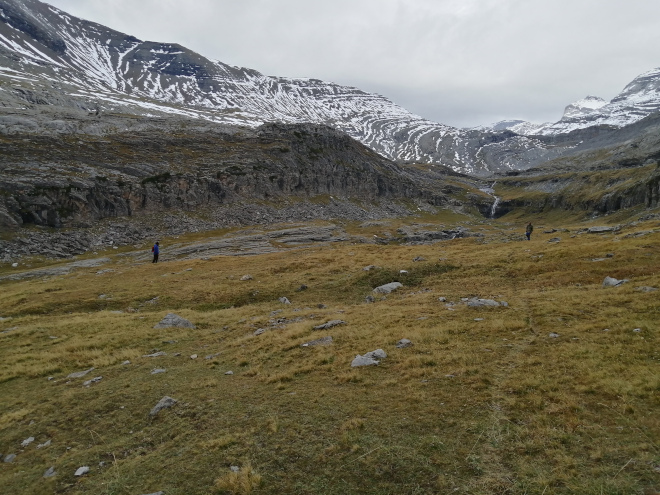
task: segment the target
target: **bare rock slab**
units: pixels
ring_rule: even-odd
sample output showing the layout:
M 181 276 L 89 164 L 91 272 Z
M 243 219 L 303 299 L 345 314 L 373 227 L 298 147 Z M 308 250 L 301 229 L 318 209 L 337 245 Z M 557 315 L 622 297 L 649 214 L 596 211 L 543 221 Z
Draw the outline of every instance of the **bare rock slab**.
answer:
M 75 372 L 68 375 L 67 378 L 73 378 L 73 379 L 77 378 L 81 378 L 83 377 L 95 369 L 94 367 L 90 368 L 90 369 L 78 372 Z
M 178 401 L 175 399 L 168 396 L 165 396 L 154 406 L 150 412 L 150 416 L 155 417 L 161 410 L 165 409 L 170 408 L 175 405 Z
M 43 473 L 43 478 L 49 478 L 54 476 L 57 474 L 54 468 L 55 467 L 51 467 Z
M 305 343 L 301 344 L 301 348 L 302 347 L 327 346 L 332 344 L 333 343 L 333 339 L 331 336 L 327 336 L 322 338 Z
M 324 330 L 332 328 L 336 326 L 343 325 L 347 324 L 346 323 L 346 322 L 342 320 L 332 320 L 322 324 L 314 327 L 314 330 Z
M 404 286 L 401 283 L 397 282 L 393 282 L 378 287 L 373 290 L 374 293 L 383 294 L 388 294 Z
M 467 301 L 467 306 L 472 307 L 493 307 L 500 306 L 500 303 L 494 300 L 488 299 L 473 298 Z
M 153 327 L 156 329 L 174 327 L 189 328 L 197 328 L 190 321 L 170 312 L 157 324 Z

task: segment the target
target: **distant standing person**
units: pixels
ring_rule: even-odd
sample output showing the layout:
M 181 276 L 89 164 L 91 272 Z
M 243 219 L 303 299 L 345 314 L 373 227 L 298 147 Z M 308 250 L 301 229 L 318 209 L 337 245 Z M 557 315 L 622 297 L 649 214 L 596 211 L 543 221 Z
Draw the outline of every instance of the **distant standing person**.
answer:
M 152 252 L 154 257 L 152 263 L 156 263 L 158 262 L 159 254 L 159 242 L 156 242 L 152 248 Z
M 533 227 L 531 222 L 529 222 L 526 228 L 526 235 L 528 242 L 530 239 L 531 235 L 533 231 Z

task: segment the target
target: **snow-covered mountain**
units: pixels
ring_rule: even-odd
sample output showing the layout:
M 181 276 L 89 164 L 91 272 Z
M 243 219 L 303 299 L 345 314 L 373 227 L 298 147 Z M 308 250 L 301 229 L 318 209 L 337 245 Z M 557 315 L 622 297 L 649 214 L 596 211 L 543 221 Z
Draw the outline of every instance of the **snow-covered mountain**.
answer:
M 48 105 L 91 111 L 99 110 L 161 117 L 166 115 L 199 118 L 221 123 L 254 127 L 266 122 L 302 123 L 307 122 L 327 124 L 345 132 L 386 157 L 403 163 L 414 162 L 442 164 L 462 172 L 477 174 L 524 168 L 562 153 L 570 145 L 552 144 L 542 138 L 605 123 L 619 126 L 634 122 L 660 109 L 660 69 L 638 77 L 613 101 L 598 108 L 600 101 L 588 98 L 570 106 L 560 122 L 538 125 L 515 121 L 488 129 L 457 129 L 416 116 L 383 96 L 315 79 L 295 79 L 266 76 L 254 70 L 232 66 L 208 59 L 180 45 L 145 41 L 75 17 L 37 0 L 0 0 L 0 113 L 5 115 Z M 5 127 L 0 114 L 0 132 L 11 132 L 18 121 L 10 119 Z

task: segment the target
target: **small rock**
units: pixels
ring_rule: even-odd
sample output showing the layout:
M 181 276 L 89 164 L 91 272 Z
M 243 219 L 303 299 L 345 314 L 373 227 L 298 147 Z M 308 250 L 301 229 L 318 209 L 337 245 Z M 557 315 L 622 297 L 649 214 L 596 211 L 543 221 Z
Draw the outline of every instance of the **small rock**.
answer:
M 419 256 L 417 257 L 416 257 L 411 261 L 416 262 L 421 262 L 426 261 L 426 258 L 422 257 L 423 256 Z
M 149 414 L 153 417 L 157 415 L 162 409 L 170 408 L 175 405 L 178 401 L 175 399 L 168 396 L 165 396 L 153 407 Z
M 43 478 L 48 478 L 52 477 L 56 475 L 56 471 L 55 471 L 54 467 L 51 467 L 43 473 Z
M 606 256 L 608 258 L 612 258 L 616 255 L 613 253 L 607 253 Z
M 474 321 L 477 322 L 484 321 L 484 318 L 475 318 Z
M 230 466 L 230 470 L 235 473 L 238 473 L 240 470 L 241 469 L 237 466 Z
M 374 296 L 370 295 L 369 295 L 365 297 L 365 303 L 372 304 L 370 303 L 375 303 L 375 299 Z
M 305 347 L 324 346 L 331 345 L 333 342 L 333 338 L 330 336 L 328 336 L 315 340 L 302 344 L 301 343 L 301 347 Z
M 406 270 L 400 270 L 400 272 L 398 273 L 402 274 L 406 274 L 410 273 Z
M 324 304 L 318 304 L 317 307 L 319 309 L 325 309 L 328 307 Z
M 191 322 L 173 313 L 169 313 L 157 324 L 153 327 L 157 329 L 164 328 L 174 327 L 189 328 L 197 328 Z
M 12 266 L 14 268 L 18 267 L 20 265 L 17 263 L 12 263 L 11 267 Z
M 101 376 L 100 376 L 84 382 L 83 385 L 84 386 L 88 387 L 95 383 L 97 383 L 101 381 L 103 377 Z
M 240 278 L 240 281 L 248 281 L 253 280 L 253 277 L 251 275 L 247 274 Z
M 628 280 L 628 279 L 619 280 L 615 278 L 607 276 L 603 281 L 602 286 L 603 288 L 610 287 L 614 287 L 619 286 L 629 281 Z
M 26 447 L 32 443 L 36 439 L 33 437 L 29 437 L 21 442 L 21 446 L 24 447 Z
M 363 271 L 370 271 L 378 268 L 378 267 L 374 265 L 370 265 L 363 268 Z
M 232 375 L 235 373 L 232 371 L 228 371 L 223 374 L 227 375 Z
M 383 294 L 388 294 L 404 286 L 401 283 L 397 282 L 393 282 L 378 287 L 373 290 L 374 293 Z
M 287 297 L 280 297 L 279 300 L 279 302 L 286 305 L 290 305 L 291 303 Z
M 8 463 L 13 463 L 13 462 L 16 458 L 16 454 L 10 454 L 6 456 L 5 456 L 3 460 L 3 462 Z
M 552 332 L 554 333 L 550 333 L 549 336 L 551 338 L 558 338 L 560 335 L 556 333 Z
M 191 359 L 193 360 L 198 358 L 198 355 L 196 354 L 194 354 L 190 356 L 190 360 Z
M 49 440 L 42 444 L 37 445 L 37 449 L 45 448 L 50 446 L 51 445 L 51 441 L 49 438 Z
M 127 360 L 123 362 L 122 365 L 122 366 L 129 365 L 131 364 L 130 360 Z
M 601 330 L 604 332 L 608 332 L 611 330 L 608 328 Z
M 559 243 L 561 240 L 561 238 L 557 237 L 556 237 L 548 240 L 548 243 Z
M 262 334 L 267 330 L 263 328 L 259 328 L 252 334 L 255 336 L 257 336 Z
M 308 289 L 308 286 L 304 284 L 303 284 L 295 290 L 297 291 L 295 292 L 300 292 L 304 291 Z
M 166 369 L 153 369 L 151 373 L 152 375 L 164 373 L 166 372 Z
M 152 354 L 144 355 L 141 357 L 148 358 L 153 358 L 158 357 L 165 356 L 168 354 L 165 352 L 161 351 Z
M 72 378 L 81 378 L 83 377 L 95 369 L 94 367 L 90 368 L 90 369 L 78 372 L 75 372 L 68 375 L 67 378 L 71 379 Z
M 634 290 L 641 292 L 646 292 L 646 293 L 650 292 L 654 292 L 658 290 L 657 288 L 648 286 L 639 286 L 641 287 L 636 287 Z
M 642 329 L 640 328 L 636 328 L 632 330 L 634 331 L 632 332 L 638 333 L 642 332 Z
M 405 348 L 410 347 L 414 344 L 408 339 L 402 339 L 398 341 L 396 345 L 397 348 Z
M 346 322 L 342 320 L 332 320 L 323 324 L 313 327 L 314 330 L 324 330 L 332 328 L 336 326 L 343 325 L 347 324 L 346 323 Z
M 83 466 L 79 468 L 78 468 L 75 473 L 74 475 L 77 476 L 82 476 L 87 474 L 90 472 L 90 468 L 87 466 Z
M 445 302 L 447 301 L 446 297 L 439 297 L 438 300 L 440 302 Z

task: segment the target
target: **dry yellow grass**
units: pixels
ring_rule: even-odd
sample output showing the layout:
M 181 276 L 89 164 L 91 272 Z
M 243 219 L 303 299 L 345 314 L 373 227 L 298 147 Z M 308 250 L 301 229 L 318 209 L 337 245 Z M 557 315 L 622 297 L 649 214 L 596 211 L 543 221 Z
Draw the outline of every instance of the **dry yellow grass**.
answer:
M 124 257 L 113 257 L 113 272 L 99 275 L 92 268 L 50 279 L 1 283 L 0 316 L 13 318 L 0 324 L 0 345 L 0 453 L 18 453 L 15 463 L 0 465 L 0 493 L 136 494 L 162 490 L 169 495 L 220 493 L 301 493 L 631 494 L 660 489 L 659 359 L 657 334 L 658 292 L 636 291 L 639 286 L 660 287 L 660 233 L 628 238 L 627 234 L 659 227 L 655 221 L 599 236 L 572 232 L 535 233 L 531 242 L 521 241 L 522 233 L 503 223 L 472 225 L 486 234 L 484 239 L 458 239 L 429 246 L 350 244 L 316 245 L 255 257 L 227 257 L 139 265 Z M 400 277 L 404 288 L 371 305 L 363 301 L 379 278 Z M 350 369 L 354 356 L 381 347 L 388 355 L 377 368 Z M 192 320 L 197 329 L 153 329 L 168 311 Z M 460 302 L 471 296 L 507 301 L 510 307 L 472 308 Z M 148 412 L 165 394 L 178 399 L 177 405 L 150 420 Z M 605 275 L 631 280 L 621 287 L 602 289 Z M 302 343 L 332 335 L 332 346 L 303 348 Z M 347 323 L 321 332 L 312 327 L 335 318 Z M 93 468 L 88 476 L 76 479 L 72 474 L 83 464 Z M 70 372 L 96 368 L 83 379 L 66 379 Z M 398 350 L 395 345 L 400 338 L 412 339 L 414 346 Z M 59 475 L 46 480 L 40 476 L 52 465 Z M 84 388 L 82 381 L 103 375 L 101 382 Z M 400 221 L 392 220 L 383 229 L 395 232 Z M 156 358 L 142 357 L 160 349 L 168 355 Z M 37 440 L 24 449 L 20 443 L 31 435 Z M 369 264 L 382 268 L 369 273 L 361 269 Z M 282 295 L 292 300 L 290 307 L 277 301 Z M 153 368 L 166 368 L 166 373 L 151 375 Z M 554 236 L 562 237 L 559 244 L 546 243 Z M 34 447 L 50 439 L 51 447 Z

